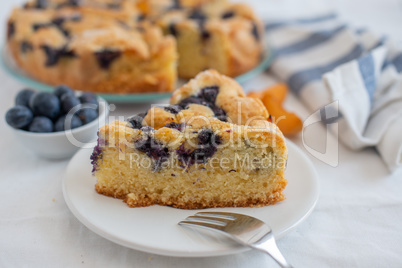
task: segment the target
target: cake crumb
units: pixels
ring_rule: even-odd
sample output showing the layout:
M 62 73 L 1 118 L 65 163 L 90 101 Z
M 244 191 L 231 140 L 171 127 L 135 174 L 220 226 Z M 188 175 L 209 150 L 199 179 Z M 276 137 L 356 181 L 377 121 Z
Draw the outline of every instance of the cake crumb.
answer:
M 149 255 L 148 260 L 152 260 L 154 258 L 150 256 Z
M 52 202 L 55 202 L 56 201 L 54 197 L 52 200 Z

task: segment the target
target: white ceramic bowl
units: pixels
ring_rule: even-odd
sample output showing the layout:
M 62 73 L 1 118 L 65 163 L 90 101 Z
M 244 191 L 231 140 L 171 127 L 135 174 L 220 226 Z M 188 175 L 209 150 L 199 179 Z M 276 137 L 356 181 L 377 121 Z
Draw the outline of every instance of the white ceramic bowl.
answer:
M 11 128 L 14 132 L 15 135 L 24 146 L 26 148 L 30 150 L 39 156 L 48 159 L 54 159 L 54 160 L 70 158 L 81 148 L 87 148 L 89 142 L 93 142 L 96 138 L 98 128 L 104 125 L 109 114 L 108 103 L 103 99 L 99 98 L 99 115 L 97 119 L 85 125 L 74 129 L 61 132 L 45 133 L 37 133 Z

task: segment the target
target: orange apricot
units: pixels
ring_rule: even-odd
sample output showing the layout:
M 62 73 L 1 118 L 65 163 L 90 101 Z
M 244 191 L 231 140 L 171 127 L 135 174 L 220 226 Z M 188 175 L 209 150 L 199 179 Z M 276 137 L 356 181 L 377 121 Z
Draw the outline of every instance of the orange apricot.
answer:
M 290 136 L 294 135 L 298 133 L 302 130 L 303 124 L 299 117 L 294 113 L 288 112 L 283 108 L 282 104 L 285 99 L 288 92 L 288 87 L 284 83 L 280 83 L 261 92 L 252 92 L 247 95 L 250 97 L 258 98 L 261 100 L 271 116 L 271 121 L 278 126 L 285 136 Z

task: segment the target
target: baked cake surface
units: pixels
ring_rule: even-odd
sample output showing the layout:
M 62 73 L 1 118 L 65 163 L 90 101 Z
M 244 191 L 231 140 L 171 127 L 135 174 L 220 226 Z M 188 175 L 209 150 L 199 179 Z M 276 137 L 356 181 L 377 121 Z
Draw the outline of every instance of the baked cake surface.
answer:
M 51 85 L 66 84 L 75 89 L 106 93 L 167 92 L 174 90 L 177 77 L 191 78 L 205 69 L 212 68 L 232 77 L 249 70 L 259 63 L 263 50 L 262 24 L 247 5 L 231 4 L 224 0 L 51 0 L 36 0 L 27 2 L 23 7 L 14 9 L 7 23 L 7 46 L 12 57 L 20 68 L 30 76 L 40 81 Z
M 203 70 L 211 68 L 231 77 L 237 76 L 255 67 L 260 62 L 264 48 L 263 41 L 263 26 L 261 22 L 254 14 L 250 7 L 244 4 L 226 4 L 221 2 L 215 4 L 212 9 L 210 5 L 205 5 L 195 9 L 188 8 L 176 9 L 171 9 L 158 17 L 157 24 L 160 25 L 166 34 L 171 34 L 176 37 L 179 55 L 178 70 L 179 76 L 185 78 L 192 78 Z
M 182 108 L 191 103 L 204 105 L 211 108 L 216 117 L 220 118 L 224 121 L 242 125 L 252 125 L 257 122 L 262 123 L 258 120 L 266 120 L 269 116 L 268 112 L 263 104 L 259 99 L 247 97 L 240 84 L 231 78 L 221 74 L 215 70 L 208 70 L 198 74 L 197 76 L 179 89 L 174 92 L 170 100 L 170 105 L 177 105 Z
M 285 140 L 279 129 L 273 124 L 261 118 L 267 115 L 267 111 L 263 111 L 256 123 L 248 126 L 226 122 L 227 120 L 216 115 L 209 106 L 202 103 L 189 103 L 184 106 L 173 105 L 165 107 L 154 107 L 143 114 L 135 116 L 127 121 L 117 121 L 100 128 L 98 143 L 91 158 L 94 167 L 93 172 L 97 179 L 96 191 L 101 194 L 123 199 L 131 207 L 147 206 L 156 204 L 188 209 L 215 207 L 242 207 L 263 206 L 275 203 L 284 199 L 283 190 L 287 183 L 284 174 L 287 158 L 287 152 Z M 206 86 L 200 89 L 195 87 L 193 92 L 207 93 L 205 89 L 214 88 L 215 93 L 211 92 L 207 94 L 216 96 L 230 94 L 227 83 L 214 84 L 217 80 L 207 80 L 206 76 L 219 77 L 218 73 L 208 70 L 176 92 L 182 91 L 190 85 Z M 221 76 L 220 81 L 234 81 L 229 78 Z M 233 88 L 235 95 L 243 93 Z M 248 98 L 239 97 L 246 104 Z
M 168 92 L 174 89 L 177 75 L 176 66 L 177 55 L 175 39 L 170 36 L 164 36 L 159 28 L 148 23 L 140 26 L 132 22 L 139 13 L 127 2 L 123 2 L 124 6 L 116 10 L 107 5 L 89 5 L 98 1 L 89 1 L 88 5 L 80 6 L 62 5 L 53 0 L 43 8 L 32 5 L 15 9 L 9 19 L 8 26 L 8 48 L 19 66 L 29 75 L 43 82 L 53 85 L 66 84 L 73 88 L 105 93 L 160 92 Z

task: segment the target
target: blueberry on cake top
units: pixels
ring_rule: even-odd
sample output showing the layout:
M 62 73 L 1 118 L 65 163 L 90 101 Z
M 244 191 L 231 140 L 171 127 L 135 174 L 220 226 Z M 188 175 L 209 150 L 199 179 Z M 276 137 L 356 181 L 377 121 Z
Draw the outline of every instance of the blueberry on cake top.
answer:
M 226 75 L 233 77 L 250 70 L 258 64 L 263 52 L 262 24 L 247 5 L 239 4 L 231 4 L 224 0 L 34 0 L 26 3 L 23 7 L 14 9 L 7 23 L 7 46 L 12 57 L 20 68 L 30 76 L 42 82 L 53 85 L 66 84 L 75 89 L 106 93 L 165 92 L 173 91 L 177 77 L 189 78 L 206 69 L 213 68 Z
M 209 107 L 217 118 L 226 121 L 242 125 L 252 125 L 258 121 L 257 119 L 266 120 L 269 116 L 268 112 L 263 104 L 259 99 L 246 97 L 241 85 L 234 80 L 214 70 L 209 70 L 200 73 L 186 84 L 174 92 L 169 103 L 185 108 L 192 104 L 200 104 Z
M 214 207 L 258 207 L 276 203 L 284 199 L 283 190 L 287 183 L 284 174 L 287 158 L 287 152 L 285 140 L 281 132 L 274 124 L 262 119 L 262 115 L 256 118 L 260 123 L 247 125 L 225 122 L 216 116 L 210 107 L 201 103 L 190 103 L 184 109 L 177 105 L 149 109 L 146 113 L 137 115 L 126 121 L 116 121 L 99 129 L 99 139 L 91 158 L 93 166 L 93 171 L 97 181 L 95 188 L 98 193 L 122 199 L 131 207 L 139 207 L 153 205 L 166 205 L 178 208 L 190 209 Z M 233 87 L 228 87 L 232 79 L 222 76 L 222 82 L 208 90 L 201 91 L 197 86 L 190 92 L 201 92 L 204 100 L 211 102 L 221 94 L 231 95 L 230 88 L 234 91 L 233 95 L 245 95 Z M 188 84 L 184 88 L 201 85 L 206 88 L 201 81 L 212 82 L 204 77 L 209 74 L 218 78 L 219 74 L 209 71 L 202 74 Z M 238 97 L 240 101 L 247 103 L 247 98 Z M 222 92 L 215 91 L 216 87 L 222 88 Z M 263 115 L 268 113 L 264 110 Z

